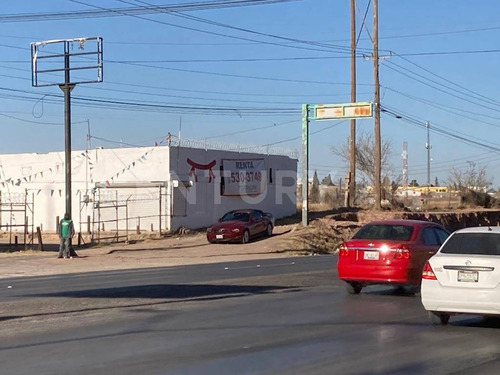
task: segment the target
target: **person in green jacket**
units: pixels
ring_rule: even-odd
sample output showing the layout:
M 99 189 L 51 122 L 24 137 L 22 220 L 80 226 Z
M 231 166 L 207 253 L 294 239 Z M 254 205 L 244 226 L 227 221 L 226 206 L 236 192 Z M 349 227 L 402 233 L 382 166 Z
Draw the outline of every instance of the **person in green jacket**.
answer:
M 75 233 L 74 226 L 69 214 L 65 212 L 64 218 L 60 222 L 57 229 L 57 233 L 60 239 L 60 244 L 58 258 L 71 258 L 70 253 L 71 239 Z

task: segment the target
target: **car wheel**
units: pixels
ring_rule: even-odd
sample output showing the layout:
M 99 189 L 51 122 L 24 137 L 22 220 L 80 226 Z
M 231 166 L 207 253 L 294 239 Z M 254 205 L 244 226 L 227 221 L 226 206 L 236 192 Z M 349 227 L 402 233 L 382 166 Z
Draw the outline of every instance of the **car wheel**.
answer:
M 250 235 L 248 230 L 245 230 L 243 234 L 241 239 L 241 243 L 244 244 L 248 243 L 250 239 Z
M 446 313 L 431 311 L 429 311 L 428 314 L 430 320 L 432 324 L 437 325 L 447 325 L 449 321 L 450 317 L 450 315 Z
M 346 287 L 346 291 L 350 294 L 358 294 L 361 292 L 362 288 L 362 287 L 360 284 L 347 282 L 345 286 Z
M 272 224 L 269 223 L 267 226 L 267 228 L 266 233 L 268 237 L 272 236 L 273 227 Z

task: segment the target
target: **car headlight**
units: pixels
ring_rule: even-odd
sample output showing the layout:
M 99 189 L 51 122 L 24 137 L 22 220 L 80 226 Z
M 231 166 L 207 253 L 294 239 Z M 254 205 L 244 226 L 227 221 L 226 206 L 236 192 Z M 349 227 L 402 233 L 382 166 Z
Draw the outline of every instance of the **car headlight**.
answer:
M 208 227 L 207 230 L 207 232 L 212 232 L 213 230 L 213 228 L 212 227 Z
M 232 232 L 237 233 L 241 232 L 240 231 L 240 229 L 238 228 L 234 228 L 233 227 Z

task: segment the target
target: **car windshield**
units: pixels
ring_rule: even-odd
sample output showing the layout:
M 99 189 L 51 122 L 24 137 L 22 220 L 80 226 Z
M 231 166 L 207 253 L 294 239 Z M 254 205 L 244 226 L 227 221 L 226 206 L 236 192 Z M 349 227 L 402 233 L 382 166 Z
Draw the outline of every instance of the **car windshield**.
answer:
M 451 236 L 441 250 L 440 253 L 453 254 L 488 255 L 500 255 L 500 235 L 492 233 L 458 233 Z
M 249 213 L 243 212 L 228 212 L 230 213 L 226 213 L 221 219 L 222 222 L 228 221 L 232 221 L 236 220 L 237 221 L 241 221 L 248 222 L 250 217 Z
M 413 226 L 403 225 L 377 224 L 369 224 L 362 227 L 353 237 L 353 239 L 387 240 L 404 241 L 409 240 L 413 230 Z

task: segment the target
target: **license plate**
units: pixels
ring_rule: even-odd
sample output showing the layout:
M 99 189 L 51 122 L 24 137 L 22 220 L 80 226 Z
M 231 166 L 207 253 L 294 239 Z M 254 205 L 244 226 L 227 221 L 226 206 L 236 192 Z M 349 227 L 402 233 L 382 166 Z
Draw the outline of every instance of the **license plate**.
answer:
M 217 234 L 216 237 L 216 239 L 223 239 L 223 235 L 221 234 Z
M 460 271 L 459 269 L 458 274 L 458 281 L 461 282 L 478 282 L 478 271 Z
M 367 260 L 379 260 L 379 252 L 377 251 L 364 251 L 364 259 Z

